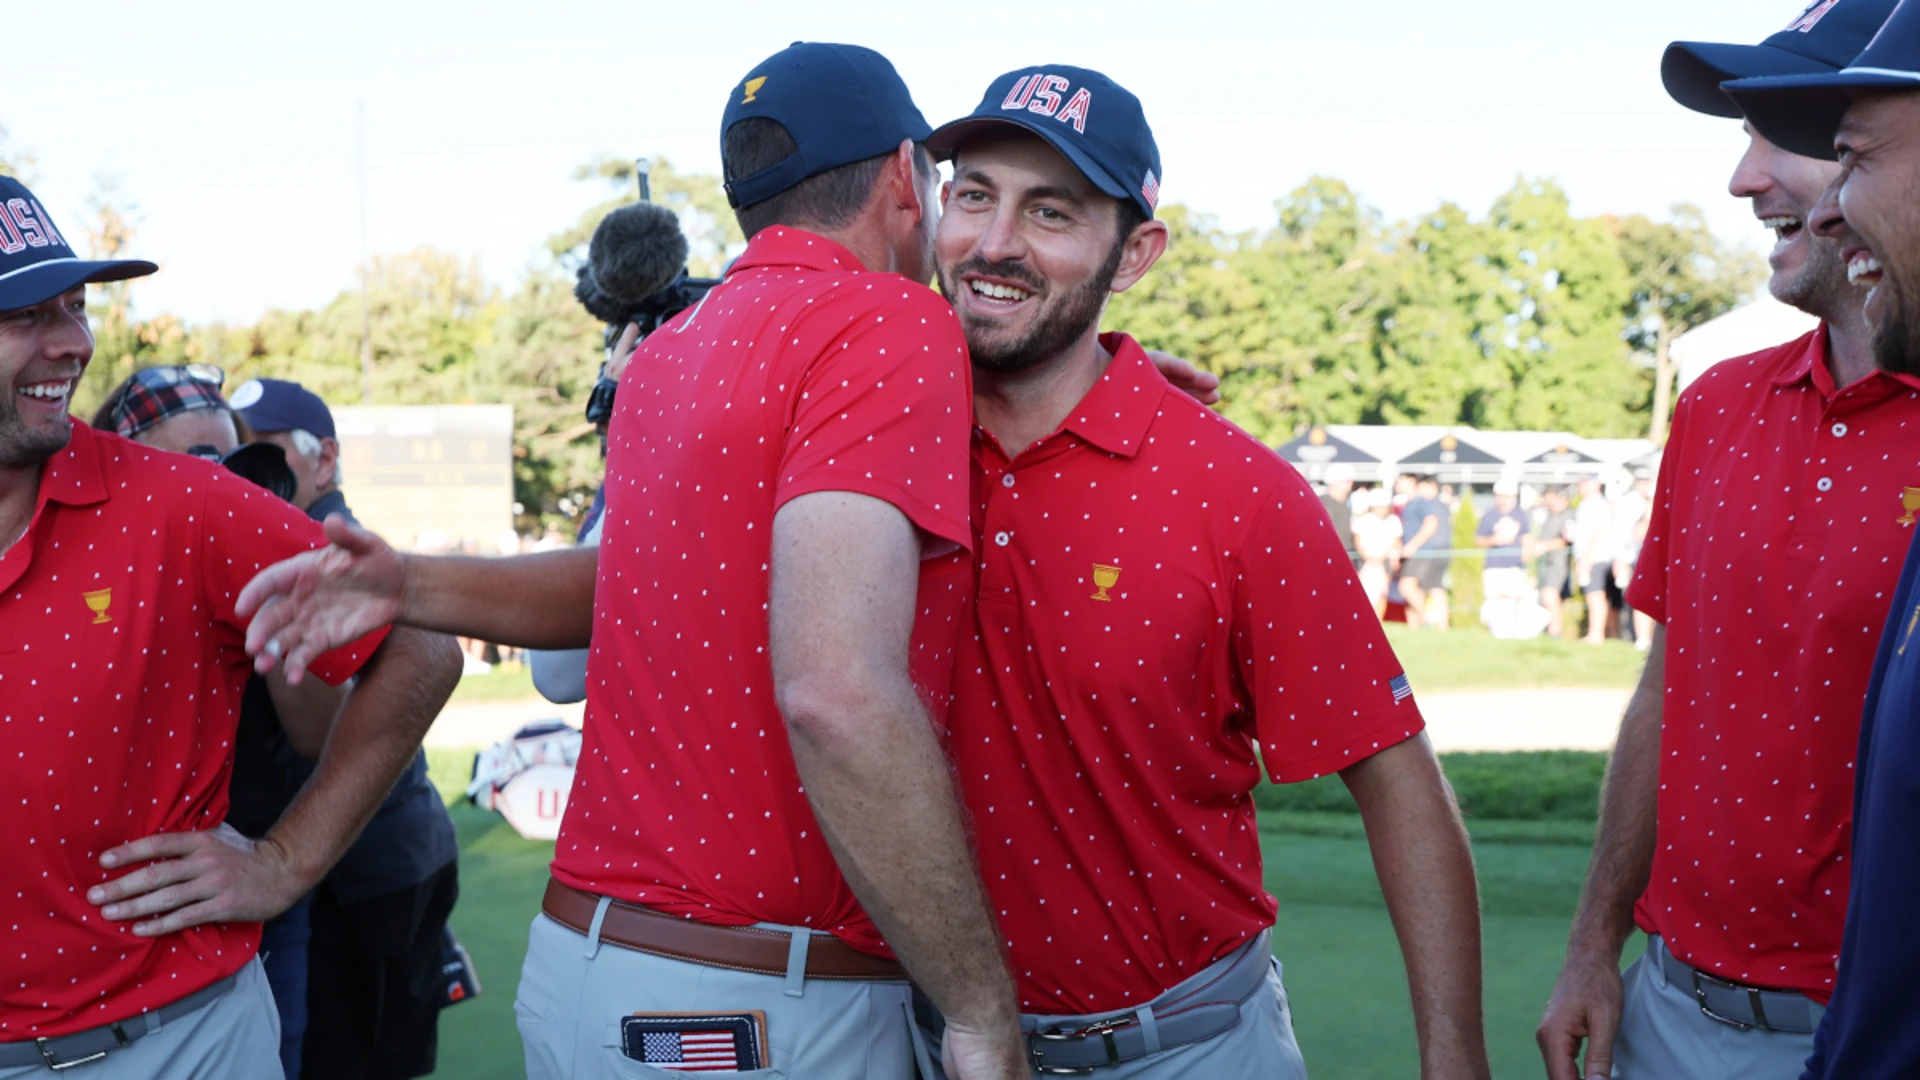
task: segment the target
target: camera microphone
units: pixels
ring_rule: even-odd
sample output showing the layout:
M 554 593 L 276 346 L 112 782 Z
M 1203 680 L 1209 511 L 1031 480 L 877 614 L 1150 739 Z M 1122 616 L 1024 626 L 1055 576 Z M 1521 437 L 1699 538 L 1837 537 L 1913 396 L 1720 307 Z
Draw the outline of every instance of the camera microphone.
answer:
M 578 273 L 575 296 L 589 312 L 610 326 L 621 327 L 632 320 L 635 307 L 672 284 L 682 273 L 690 250 L 676 214 L 662 205 L 642 202 L 620 207 L 607 214 L 595 229 L 589 247 L 588 260 Z

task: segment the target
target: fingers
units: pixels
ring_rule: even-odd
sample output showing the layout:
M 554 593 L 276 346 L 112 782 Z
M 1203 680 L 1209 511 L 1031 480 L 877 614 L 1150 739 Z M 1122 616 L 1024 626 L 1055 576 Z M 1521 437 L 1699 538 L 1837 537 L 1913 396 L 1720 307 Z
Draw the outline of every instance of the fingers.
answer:
M 1549 1080 L 1581 1080 L 1576 1064 L 1581 1040 L 1564 1020 L 1550 1011 L 1536 1032 L 1536 1039 L 1541 1051 Z
M 1611 1076 L 1614 1040 L 1618 1022 L 1612 1017 L 1600 1016 L 1595 1018 L 1592 1032 L 1589 1038 L 1585 1064 L 1585 1077 L 1606 1080 Z
M 244 587 L 235 604 L 236 616 L 246 618 L 256 613 L 269 599 L 285 593 L 291 588 L 298 577 L 300 560 L 311 558 L 311 555 L 300 555 L 272 565 L 262 570 Z
M 234 914 L 215 897 L 201 901 L 172 912 L 159 919 L 137 924 L 132 927 L 132 933 L 141 937 L 156 937 L 211 923 L 237 921 Z
M 154 834 L 110 849 L 100 856 L 101 865 L 109 869 L 131 863 L 183 857 L 203 849 L 209 839 L 204 833 L 196 832 Z
M 354 555 L 365 555 L 377 552 L 385 544 L 376 534 L 352 523 L 342 514 L 336 513 L 328 516 L 322 526 L 330 542 Z

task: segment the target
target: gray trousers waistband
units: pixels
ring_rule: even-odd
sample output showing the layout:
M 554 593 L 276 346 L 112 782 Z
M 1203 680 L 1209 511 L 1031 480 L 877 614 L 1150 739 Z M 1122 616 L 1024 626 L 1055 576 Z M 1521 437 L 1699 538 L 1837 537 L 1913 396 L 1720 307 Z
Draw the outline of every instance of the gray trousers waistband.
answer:
M 1136 1060 L 1168 1049 L 1214 1038 L 1240 1022 L 1241 1005 L 1264 985 L 1272 963 L 1270 931 L 1264 931 L 1253 940 L 1143 1005 L 1085 1016 L 1022 1015 L 1032 1065 L 1039 1071 L 1079 1073 Z M 916 1019 L 937 1036 L 945 1025 L 929 1002 L 915 991 Z
M 64 1036 L 0 1044 L 0 1069 L 44 1065 L 50 1069 L 59 1070 L 104 1058 L 109 1052 L 130 1046 L 135 1041 L 186 1015 L 215 1001 L 235 987 L 236 976 L 229 976 L 192 994 L 154 1010 L 123 1020 Z
M 1763 989 L 1729 981 L 1692 967 L 1672 954 L 1658 936 L 1649 936 L 1648 957 L 1659 964 L 1669 983 L 1694 996 L 1704 1015 L 1713 1020 L 1740 1029 L 1755 1029 L 1792 1034 L 1811 1034 L 1817 1026 L 1819 1017 L 1818 1005 L 1803 994 L 1793 991 Z

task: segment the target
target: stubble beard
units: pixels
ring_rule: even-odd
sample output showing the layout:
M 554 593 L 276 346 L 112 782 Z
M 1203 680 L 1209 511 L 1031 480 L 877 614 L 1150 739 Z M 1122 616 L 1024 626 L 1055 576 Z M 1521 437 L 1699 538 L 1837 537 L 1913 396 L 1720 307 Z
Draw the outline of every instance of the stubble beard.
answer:
M 0 401 L 0 468 L 14 468 L 35 467 L 43 464 L 66 447 L 71 437 L 71 423 L 61 425 L 55 430 L 43 431 L 32 428 L 21 417 L 10 392 L 6 401 Z
M 1876 366 L 1889 373 L 1920 377 L 1920 350 L 1916 350 L 1913 331 L 1916 315 L 1920 313 L 1920 305 L 1896 279 L 1884 270 L 1877 288 L 1889 290 L 1889 318 L 1872 328 L 1871 342 Z
M 1098 323 L 1125 248 L 1117 244 L 1102 267 L 1076 289 L 1052 301 L 1038 313 L 1028 334 L 1012 340 L 995 340 L 987 337 L 988 327 L 979 327 L 963 314 L 962 325 L 968 336 L 969 356 L 974 367 L 999 375 L 1019 374 L 1059 355 Z M 941 288 L 950 297 L 958 297 L 956 290 L 968 288 L 961 276 L 971 271 L 1021 282 L 1038 289 L 1041 285 L 1025 267 L 1018 264 L 990 265 L 976 256 L 940 274 Z
M 1769 292 L 1779 301 L 1828 322 L 1848 323 L 1858 320 L 1863 294 L 1848 281 L 1845 265 L 1841 262 L 1839 245 L 1834 241 L 1811 237 L 1805 263 L 1789 276 L 1777 274 L 1769 280 Z

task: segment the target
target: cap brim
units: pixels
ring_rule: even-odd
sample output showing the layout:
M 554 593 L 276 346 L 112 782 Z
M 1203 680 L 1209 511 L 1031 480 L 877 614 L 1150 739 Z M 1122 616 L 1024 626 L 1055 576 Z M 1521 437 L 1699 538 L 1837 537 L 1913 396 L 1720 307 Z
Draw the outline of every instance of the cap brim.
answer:
M 944 161 L 952 158 L 963 143 L 979 134 L 1008 126 L 1016 127 L 1040 137 L 1065 157 L 1103 193 L 1122 201 L 1138 201 L 1138 195 L 1087 156 L 1057 132 L 1038 120 L 1028 120 L 1024 115 L 1017 113 L 1004 117 L 968 117 L 940 126 L 927 138 L 926 145 L 938 160 Z
M 1760 135 L 1784 150 L 1807 157 L 1837 160 L 1834 139 L 1857 90 L 1920 90 L 1920 74 L 1876 69 L 1851 68 L 1831 73 L 1790 77 L 1741 79 L 1722 86 Z
M 1741 119 L 1742 112 L 1721 87 L 1729 80 L 1833 73 L 1834 67 L 1813 59 L 1770 46 L 1699 42 L 1675 42 L 1668 47 L 1661 62 L 1661 77 L 1666 90 L 1675 101 L 1694 112 L 1730 119 Z
M 0 276 L 0 311 L 12 311 L 37 305 L 86 283 L 117 281 L 154 274 L 158 268 L 154 263 L 137 260 L 100 261 L 65 258 L 38 262 Z

